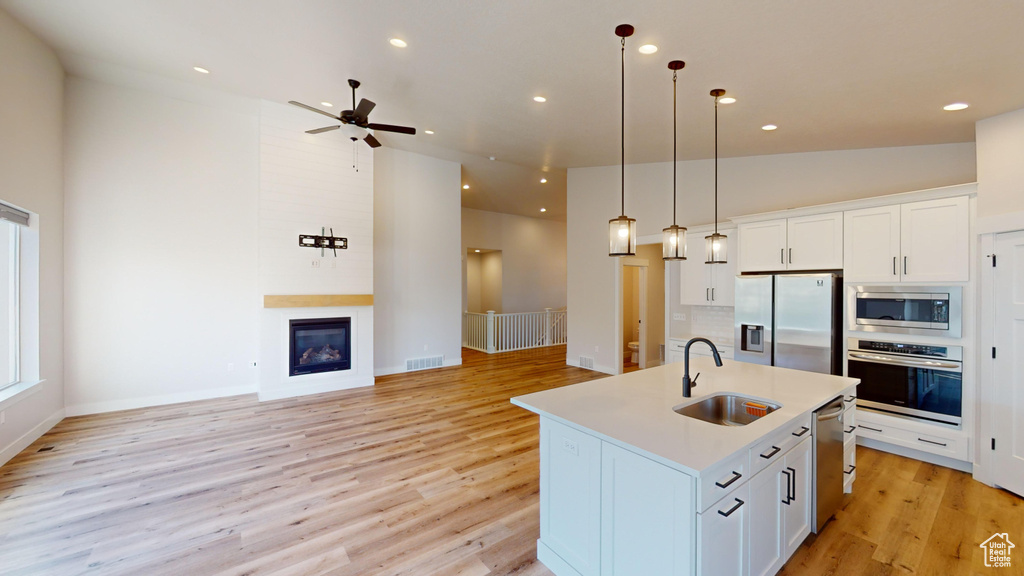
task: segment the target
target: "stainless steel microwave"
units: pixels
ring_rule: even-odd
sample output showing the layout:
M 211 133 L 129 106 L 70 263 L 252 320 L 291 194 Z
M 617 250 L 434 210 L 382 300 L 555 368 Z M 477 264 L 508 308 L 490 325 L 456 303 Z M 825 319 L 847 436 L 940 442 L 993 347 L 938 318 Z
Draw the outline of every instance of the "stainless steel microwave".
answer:
M 855 286 L 855 297 L 850 304 L 848 315 L 851 330 L 882 333 L 924 335 L 960 338 L 962 334 L 962 288 L 955 286 Z

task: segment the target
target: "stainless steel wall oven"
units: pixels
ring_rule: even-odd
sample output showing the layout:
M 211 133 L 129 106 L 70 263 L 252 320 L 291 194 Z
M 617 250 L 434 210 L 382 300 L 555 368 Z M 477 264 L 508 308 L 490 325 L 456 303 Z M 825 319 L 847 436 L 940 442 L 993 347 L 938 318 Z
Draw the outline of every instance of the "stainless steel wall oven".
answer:
M 848 376 L 862 379 L 858 389 L 858 406 L 872 410 L 959 426 L 962 419 L 962 348 L 958 346 L 942 346 L 865 340 L 850 338 L 848 342 Z

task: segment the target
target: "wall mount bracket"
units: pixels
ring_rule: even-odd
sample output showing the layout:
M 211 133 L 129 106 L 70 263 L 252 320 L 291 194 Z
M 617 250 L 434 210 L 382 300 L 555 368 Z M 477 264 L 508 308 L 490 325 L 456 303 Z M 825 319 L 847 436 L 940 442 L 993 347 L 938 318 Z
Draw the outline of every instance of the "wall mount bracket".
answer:
M 323 227 L 320 235 L 299 235 L 299 245 L 305 247 L 320 248 L 322 257 L 325 253 L 325 249 L 330 249 L 334 252 L 334 256 L 337 257 L 337 249 L 348 249 L 348 243 L 347 238 L 333 236 L 333 228 L 330 229 L 330 235 L 327 235 Z

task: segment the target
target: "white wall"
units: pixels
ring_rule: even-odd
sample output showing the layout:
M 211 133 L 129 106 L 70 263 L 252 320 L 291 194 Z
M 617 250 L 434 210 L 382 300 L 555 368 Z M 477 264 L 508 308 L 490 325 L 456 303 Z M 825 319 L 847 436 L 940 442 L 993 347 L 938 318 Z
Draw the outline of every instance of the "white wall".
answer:
M 158 92 L 75 77 L 68 80 L 66 128 L 65 321 L 66 400 L 70 415 L 151 405 L 254 391 L 258 300 L 256 287 L 259 127 L 256 102 L 184 88 L 178 93 L 170 82 Z
M 994 222 L 996 228 L 1004 230 L 1019 229 L 1024 221 L 1024 171 L 1024 110 L 1018 110 L 981 121 L 976 124 L 978 189 L 978 220 L 987 219 Z M 1016 222 L 1007 226 L 996 223 L 1016 213 Z
M 503 305 L 503 257 L 501 251 L 491 251 L 480 254 L 480 305 L 483 312 L 492 310 L 499 314 L 504 312 Z
M 727 217 L 973 182 L 977 174 L 974 143 L 942 145 L 777 155 L 724 159 L 719 161 L 719 220 Z M 569 169 L 568 174 L 568 306 L 573 314 L 568 333 L 567 364 L 578 365 L 580 355 L 594 357 L 597 370 L 613 374 L 615 339 L 615 262 L 607 254 L 607 221 L 619 214 L 619 166 Z M 639 236 L 657 234 L 671 223 L 671 162 L 626 166 L 626 215 L 636 218 Z M 713 160 L 679 162 L 679 225 L 694 225 L 713 221 Z
M 501 251 L 503 275 L 502 282 L 502 308 L 505 313 L 540 311 L 547 307 L 560 308 L 566 305 L 566 224 L 562 222 L 462 208 L 462 245 L 464 249 L 482 248 Z
M 36 334 L 27 333 L 23 323 L 23 336 L 35 340 L 38 351 L 38 377 L 46 381 L 27 394 L 1 405 L 7 421 L 0 428 L 0 464 L 8 460 L 58 422 L 64 416 L 64 331 L 63 326 L 64 262 L 63 233 L 64 221 L 63 166 L 63 94 L 64 72 L 54 52 L 0 9 L 0 199 L 35 213 L 38 217 L 31 232 L 25 234 L 39 249 L 38 275 L 31 270 L 32 282 L 38 281 L 38 310 L 34 312 Z
M 374 318 L 374 362 L 376 375 L 405 371 L 406 359 L 442 355 L 446 365 L 461 364 L 462 282 L 461 214 L 460 210 L 461 168 L 459 164 L 381 146 L 376 150 L 374 160 L 374 279 L 375 295 Z

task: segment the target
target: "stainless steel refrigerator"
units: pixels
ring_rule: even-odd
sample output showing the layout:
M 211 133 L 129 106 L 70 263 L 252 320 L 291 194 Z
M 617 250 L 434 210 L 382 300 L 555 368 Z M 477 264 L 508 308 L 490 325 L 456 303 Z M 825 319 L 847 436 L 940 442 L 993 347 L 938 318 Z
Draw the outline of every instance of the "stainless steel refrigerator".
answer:
M 830 273 L 813 274 L 788 274 L 744 275 L 736 277 L 735 304 L 735 360 L 836 375 L 842 375 L 842 332 L 841 275 Z

